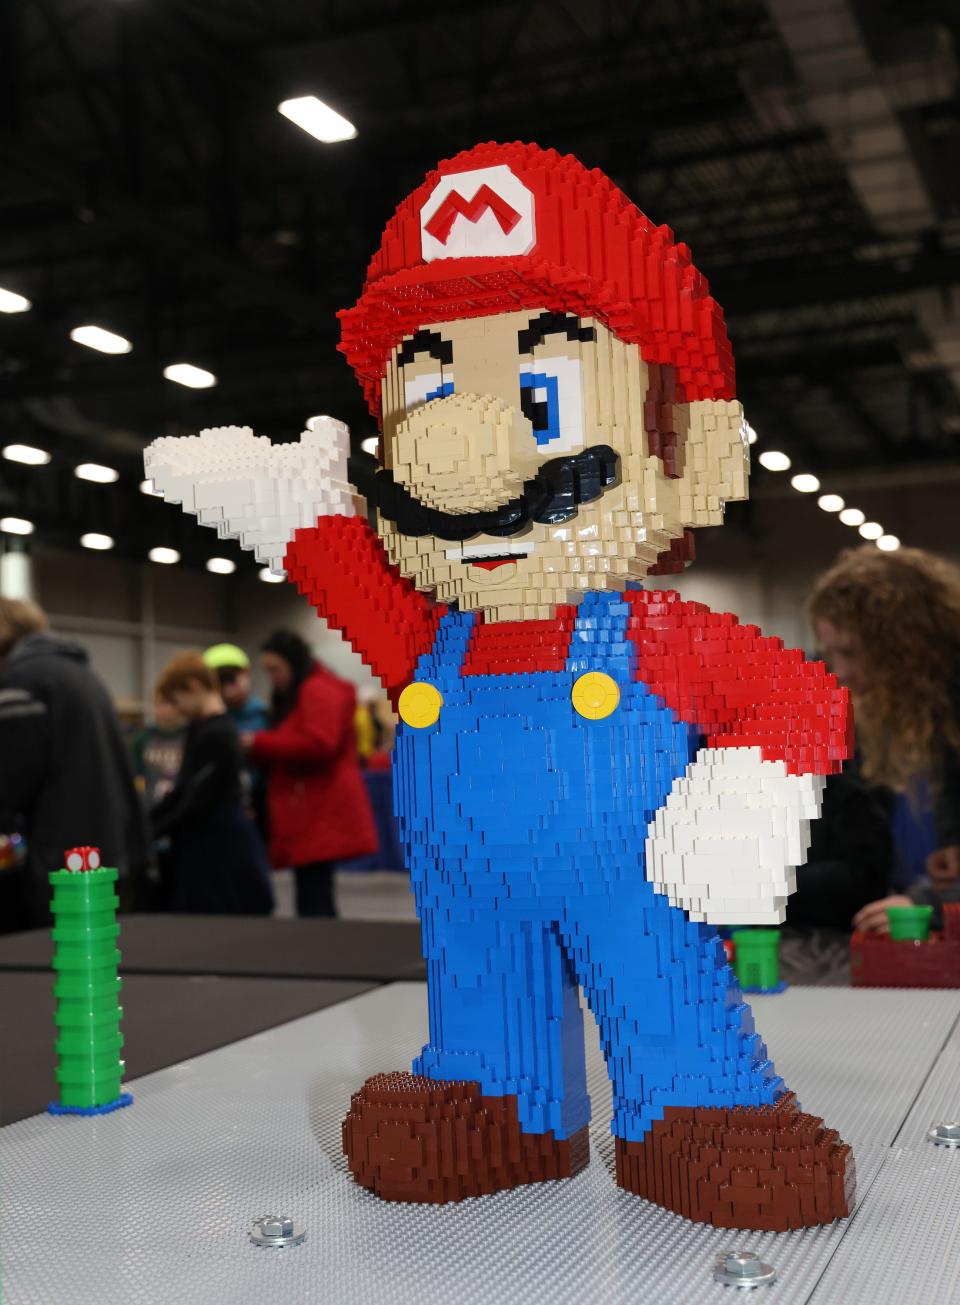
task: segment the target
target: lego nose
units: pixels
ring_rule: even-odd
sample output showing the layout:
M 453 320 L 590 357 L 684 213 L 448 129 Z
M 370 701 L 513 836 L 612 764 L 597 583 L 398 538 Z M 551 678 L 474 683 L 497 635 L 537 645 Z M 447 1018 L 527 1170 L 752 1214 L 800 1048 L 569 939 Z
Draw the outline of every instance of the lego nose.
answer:
M 517 453 L 525 436 L 530 447 L 536 447 L 529 421 L 517 410 L 500 399 L 486 395 L 454 394 L 431 401 L 410 413 L 398 427 L 392 442 L 393 474 L 422 504 L 449 513 L 468 513 L 494 509 L 519 496 L 528 470 Z

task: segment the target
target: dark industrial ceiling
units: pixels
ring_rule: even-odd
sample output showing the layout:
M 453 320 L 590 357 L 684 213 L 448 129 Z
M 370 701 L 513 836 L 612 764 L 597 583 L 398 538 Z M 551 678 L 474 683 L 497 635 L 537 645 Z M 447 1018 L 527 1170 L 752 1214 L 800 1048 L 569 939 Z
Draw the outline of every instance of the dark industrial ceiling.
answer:
M 152 437 L 213 424 L 245 423 L 276 439 L 295 437 L 307 416 L 328 411 L 348 420 L 358 441 L 374 429 L 336 345 L 336 309 L 353 302 L 386 218 L 435 161 L 481 139 L 531 138 L 604 168 L 655 221 L 668 223 L 688 243 L 728 316 L 744 403 L 763 444 L 785 449 L 803 469 L 823 475 L 951 462 L 960 450 L 960 111 L 956 94 L 960 7 L 954 0 L 856 4 L 851 0 L 492 0 L 403 3 L 368 0 L 0 0 L 0 286 L 29 297 L 32 311 L 0 316 L 0 443 L 31 442 L 54 454 L 46 469 L 0 464 L 0 513 L 29 514 L 47 539 L 74 546 L 81 530 L 105 529 L 129 554 L 165 542 L 198 559 L 210 552 L 199 531 L 173 510 L 138 493 L 140 448 Z M 327 147 L 277 114 L 279 100 L 314 92 L 356 123 L 357 139 Z M 120 332 L 135 345 L 126 357 L 102 356 L 69 341 L 70 328 L 89 321 Z M 213 389 L 192 392 L 163 379 L 162 367 L 181 358 L 208 368 L 220 379 Z M 120 469 L 117 486 L 87 485 L 72 478 L 73 465 L 90 458 Z

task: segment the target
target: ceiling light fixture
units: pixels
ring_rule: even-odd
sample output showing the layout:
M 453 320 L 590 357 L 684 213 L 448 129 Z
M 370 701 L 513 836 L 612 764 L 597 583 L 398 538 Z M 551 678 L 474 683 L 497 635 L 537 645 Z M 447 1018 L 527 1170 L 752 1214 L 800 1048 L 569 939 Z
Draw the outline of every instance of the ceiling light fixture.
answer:
M 791 469 L 791 459 L 785 453 L 774 450 L 766 450 L 760 453 L 758 460 L 761 466 L 772 472 L 781 472 Z
M 821 496 L 817 501 L 820 508 L 825 511 L 831 513 L 839 512 L 844 508 L 845 503 L 842 497 L 836 494 L 832 494 L 828 493 Z
M 816 476 L 809 473 L 798 473 L 792 477 L 791 482 L 792 487 L 799 492 L 804 493 L 812 493 L 820 490 L 820 481 Z
M 24 536 L 32 534 L 35 528 L 33 523 L 25 519 L 14 517 L 4 517 L 0 519 L 0 532 L 10 534 Z
M 358 132 L 352 123 L 317 97 L 312 95 L 286 99 L 278 105 L 278 111 L 292 122 L 310 135 L 324 143 L 336 143 L 355 138 Z
M 80 541 L 81 545 L 85 548 L 98 551 L 104 551 L 114 548 L 114 539 L 108 535 L 96 532 L 90 532 L 81 536 Z
M 167 379 L 187 387 L 197 389 L 209 388 L 217 385 L 217 378 L 212 372 L 189 363 L 182 362 L 168 365 L 163 370 L 163 376 Z
M 132 342 L 120 335 L 95 325 L 84 325 L 71 329 L 70 334 L 70 339 L 77 343 L 106 354 L 119 355 L 131 352 L 133 347 Z
M 285 580 L 285 576 L 272 571 L 269 567 L 264 567 L 258 573 L 259 579 L 264 582 L 274 584 L 281 583 Z
M 206 569 L 211 572 L 217 574 L 228 575 L 236 572 L 236 563 L 230 559 L 218 557 L 213 557 L 208 560 L 206 564 Z
M 45 465 L 49 463 L 52 456 L 46 451 L 33 446 L 22 444 L 12 444 L 4 447 L 3 454 L 5 459 L 27 465 Z
M 170 565 L 177 563 L 180 559 L 180 553 L 175 549 L 163 546 L 158 546 L 150 549 L 148 554 L 149 560 L 159 564 Z
M 371 455 L 376 456 L 378 452 L 379 444 L 379 437 L 373 436 L 362 439 L 361 448 L 363 452 Z
M 0 312 L 12 314 L 28 311 L 31 307 L 31 301 L 25 297 L 15 292 L 0 288 Z
M 85 463 L 75 466 L 74 475 L 79 479 L 100 484 L 107 484 L 116 482 L 119 478 L 119 473 L 113 468 L 101 464 L 91 463 Z
M 900 548 L 900 542 L 899 538 L 891 534 L 882 534 L 876 541 L 876 546 L 883 551 L 895 551 Z
M 141 481 L 139 486 L 140 492 L 146 495 L 156 497 L 162 497 L 161 493 L 155 489 L 152 479 L 146 479 Z
M 839 515 L 839 520 L 845 525 L 853 527 L 858 527 L 865 522 L 865 514 L 857 508 L 847 507 L 842 510 Z
M 882 537 L 885 533 L 881 524 L 874 521 L 867 521 L 860 525 L 858 532 L 863 539 L 870 540 L 876 540 Z

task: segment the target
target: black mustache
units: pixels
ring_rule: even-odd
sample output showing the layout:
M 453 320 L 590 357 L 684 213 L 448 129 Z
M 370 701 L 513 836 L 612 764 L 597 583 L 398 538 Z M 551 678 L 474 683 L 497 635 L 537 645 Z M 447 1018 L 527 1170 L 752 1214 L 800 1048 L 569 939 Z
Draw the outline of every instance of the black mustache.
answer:
M 551 459 L 541 465 L 534 476 L 524 484 L 518 497 L 495 509 L 465 514 L 446 513 L 426 506 L 395 480 L 390 470 L 380 470 L 372 473 L 351 460 L 350 479 L 381 515 L 392 521 L 403 535 L 414 537 L 429 535 L 448 541 L 461 541 L 477 534 L 508 536 L 515 534 L 531 522 L 553 525 L 568 521 L 575 516 L 579 505 L 596 499 L 619 478 L 619 457 L 609 445 L 595 445 L 573 455 Z

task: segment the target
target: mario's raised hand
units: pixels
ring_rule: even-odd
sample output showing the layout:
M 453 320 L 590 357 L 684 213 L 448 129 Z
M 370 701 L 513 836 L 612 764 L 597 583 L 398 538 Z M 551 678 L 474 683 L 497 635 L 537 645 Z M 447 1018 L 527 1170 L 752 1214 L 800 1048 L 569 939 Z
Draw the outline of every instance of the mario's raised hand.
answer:
M 145 471 L 159 494 L 195 515 L 201 524 L 215 527 L 220 538 L 237 538 L 243 548 L 253 550 L 257 560 L 282 574 L 287 546 L 298 529 L 313 526 L 319 518 L 335 515 L 351 516 L 363 511 L 363 505 L 348 482 L 349 429 L 331 416 L 312 417 L 297 443 L 274 444 L 266 437 L 257 437 L 249 427 L 226 426 L 202 430 L 197 436 L 157 438 L 145 451 Z

